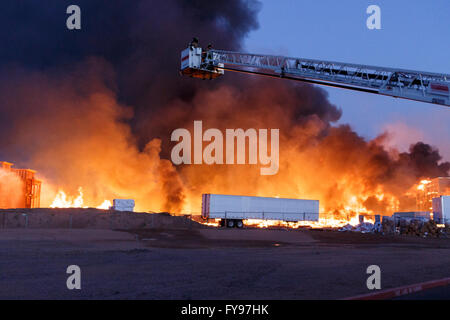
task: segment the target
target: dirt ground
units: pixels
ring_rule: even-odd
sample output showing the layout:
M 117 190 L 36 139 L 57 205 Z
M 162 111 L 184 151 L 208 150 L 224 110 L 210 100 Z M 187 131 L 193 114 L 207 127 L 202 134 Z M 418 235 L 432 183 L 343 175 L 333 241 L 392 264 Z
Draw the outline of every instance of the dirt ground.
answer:
M 0 209 L 0 229 L 26 228 L 31 229 L 91 229 L 105 229 L 114 230 L 118 228 L 124 229 L 143 228 L 164 228 L 168 229 L 187 228 L 201 228 L 204 226 L 184 216 L 175 216 L 165 213 L 128 212 L 109 210 L 103 210 L 92 208 L 35 208 L 33 209 Z
M 447 277 L 450 273 L 450 239 L 426 239 L 403 237 L 389 238 L 368 234 L 305 230 L 211 229 L 174 230 L 167 229 L 122 231 L 74 229 L 0 229 L 0 299 L 337 299 L 369 292 L 366 286 L 366 268 L 373 264 L 379 265 L 382 272 L 382 289 Z M 78 265 L 82 273 L 81 290 L 67 290 L 66 285 L 66 267 L 73 264 Z

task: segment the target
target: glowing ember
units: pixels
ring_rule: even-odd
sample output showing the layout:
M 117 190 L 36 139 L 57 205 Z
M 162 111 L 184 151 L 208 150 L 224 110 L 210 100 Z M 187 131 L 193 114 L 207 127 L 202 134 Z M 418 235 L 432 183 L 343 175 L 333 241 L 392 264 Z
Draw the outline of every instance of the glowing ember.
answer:
M 349 224 L 353 226 L 357 226 L 360 222 L 358 216 L 355 215 L 348 219 L 341 218 L 320 218 L 318 222 L 310 221 L 289 222 L 278 220 L 262 220 L 254 219 L 244 220 L 244 225 L 251 227 L 258 228 L 281 227 L 286 228 L 290 228 L 295 229 L 303 227 L 307 227 L 315 229 L 320 228 L 341 228 L 346 225 Z M 200 222 L 205 225 L 217 227 L 220 225 L 220 219 L 209 219 L 211 220 Z M 365 216 L 365 222 L 373 223 L 376 221 L 371 217 Z
M 220 223 L 220 219 L 211 219 L 207 221 L 206 220 L 200 221 L 198 221 L 202 224 L 207 226 L 218 227 Z

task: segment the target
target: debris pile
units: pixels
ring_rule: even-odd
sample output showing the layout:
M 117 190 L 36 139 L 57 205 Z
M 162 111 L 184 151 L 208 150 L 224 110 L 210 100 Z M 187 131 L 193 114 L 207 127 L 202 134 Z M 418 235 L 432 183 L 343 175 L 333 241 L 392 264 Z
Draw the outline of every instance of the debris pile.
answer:
M 419 218 L 403 218 L 397 219 L 393 217 L 383 217 L 382 223 L 378 222 L 374 224 L 366 222 L 363 222 L 355 226 L 348 224 L 337 230 L 340 231 L 347 231 L 365 233 L 380 233 L 384 235 L 404 235 L 417 236 L 426 238 L 429 237 L 436 238 L 441 237 L 443 238 L 450 237 L 450 224 L 446 224 L 445 228 L 439 227 L 436 221 Z
M 348 224 L 338 230 L 339 231 L 348 231 L 364 233 L 371 233 L 380 232 L 381 230 L 380 225 L 377 223 L 374 224 L 366 222 L 364 222 L 355 226 Z
M 394 235 L 396 232 L 396 226 L 394 218 L 390 217 L 383 217 L 382 223 L 382 227 L 381 229 L 383 234 L 388 235 Z
M 399 233 L 403 235 L 413 235 L 420 236 L 421 232 L 424 222 L 417 219 L 400 219 L 399 222 Z
M 424 237 L 435 237 L 433 238 L 444 236 L 444 237 L 448 234 L 448 229 L 443 228 L 439 228 L 437 224 L 434 220 L 425 221 L 418 219 L 410 219 L 412 220 L 404 219 L 399 220 L 399 230 L 398 232 L 402 235 L 408 235 Z
M 442 235 L 446 229 L 438 228 L 437 223 L 433 220 L 431 220 L 423 224 L 419 235 L 424 236 L 438 237 Z

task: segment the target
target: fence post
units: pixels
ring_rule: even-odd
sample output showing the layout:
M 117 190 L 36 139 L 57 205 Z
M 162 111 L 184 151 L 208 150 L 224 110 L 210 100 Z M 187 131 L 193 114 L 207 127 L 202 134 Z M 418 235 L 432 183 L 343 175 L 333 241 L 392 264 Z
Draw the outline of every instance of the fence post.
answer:
M 115 211 L 111 212 L 110 217 L 110 230 L 114 229 L 113 228 L 113 224 L 114 214 L 113 212 Z
M 28 228 L 28 214 L 23 213 L 22 216 L 26 217 L 25 218 L 25 223 L 24 228 Z

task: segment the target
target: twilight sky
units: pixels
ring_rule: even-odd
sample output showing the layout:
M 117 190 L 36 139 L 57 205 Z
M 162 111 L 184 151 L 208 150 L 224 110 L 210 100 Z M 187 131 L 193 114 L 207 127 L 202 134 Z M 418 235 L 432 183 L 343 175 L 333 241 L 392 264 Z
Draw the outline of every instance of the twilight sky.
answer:
M 250 34 L 246 42 L 246 51 L 257 53 L 278 54 L 300 57 L 417 70 L 450 74 L 450 0 L 419 1 L 399 0 L 394 1 L 384 0 L 322 0 L 318 1 L 302 0 L 262 0 L 263 6 L 258 16 L 260 28 Z M 333 88 L 325 88 L 329 93 L 330 101 L 344 110 L 340 123 L 350 123 L 363 137 L 372 138 L 386 130 L 392 133 L 391 144 L 403 150 L 407 149 L 410 143 L 420 140 L 438 147 L 445 160 L 450 160 L 450 108 L 429 104 Z M 366 26 L 366 8 L 372 4 L 380 5 L 382 30 L 369 30 Z

